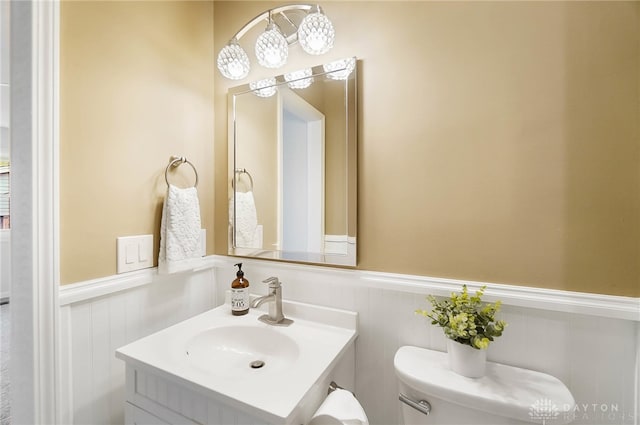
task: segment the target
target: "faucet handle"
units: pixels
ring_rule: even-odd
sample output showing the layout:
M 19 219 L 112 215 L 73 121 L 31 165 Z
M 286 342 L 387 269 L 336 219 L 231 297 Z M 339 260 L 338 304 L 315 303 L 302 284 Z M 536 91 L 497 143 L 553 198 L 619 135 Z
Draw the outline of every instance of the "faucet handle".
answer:
M 281 287 L 281 283 L 277 277 L 270 277 L 262 281 L 265 283 L 269 284 L 269 287 L 272 288 L 276 288 Z

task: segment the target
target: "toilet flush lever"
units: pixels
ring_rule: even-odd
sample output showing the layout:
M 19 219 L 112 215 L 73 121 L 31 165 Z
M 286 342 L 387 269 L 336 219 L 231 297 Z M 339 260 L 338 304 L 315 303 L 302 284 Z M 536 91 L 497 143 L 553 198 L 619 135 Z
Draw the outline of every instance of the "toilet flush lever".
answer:
M 401 393 L 399 395 L 399 400 L 404 403 L 424 414 L 429 415 L 431 411 L 431 406 L 429 402 L 425 400 L 421 400 L 417 401 L 413 400 Z

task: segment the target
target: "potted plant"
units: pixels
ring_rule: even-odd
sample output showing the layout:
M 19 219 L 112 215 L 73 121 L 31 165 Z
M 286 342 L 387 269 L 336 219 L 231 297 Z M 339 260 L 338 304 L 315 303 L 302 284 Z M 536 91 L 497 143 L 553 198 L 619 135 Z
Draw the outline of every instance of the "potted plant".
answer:
M 461 294 L 453 292 L 449 298 L 439 300 L 431 294 L 427 298 L 432 307 L 431 311 L 417 309 L 416 313 L 432 320 L 431 324 L 441 326 L 447 339 L 447 350 L 449 354 L 449 361 L 451 369 L 462 375 L 470 377 L 480 377 L 484 375 L 486 364 L 486 351 L 491 341 L 502 335 L 504 329 L 507 325 L 505 321 L 495 319 L 495 315 L 499 311 L 501 304 L 500 300 L 494 303 L 483 303 L 481 299 L 487 286 L 481 287 L 472 297 L 468 292 L 467 286 L 463 285 Z

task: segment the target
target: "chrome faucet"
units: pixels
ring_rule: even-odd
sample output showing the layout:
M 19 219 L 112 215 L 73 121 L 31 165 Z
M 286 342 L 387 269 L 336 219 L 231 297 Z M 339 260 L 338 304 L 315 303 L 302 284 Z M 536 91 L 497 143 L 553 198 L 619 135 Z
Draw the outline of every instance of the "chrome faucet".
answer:
M 265 323 L 272 325 L 287 326 L 294 322 L 293 321 L 284 317 L 282 309 L 282 290 L 281 283 L 277 277 L 270 277 L 262 282 L 269 284 L 269 294 L 255 299 L 251 303 L 251 308 L 257 308 L 268 301 L 269 304 L 269 313 L 259 317 L 259 320 Z

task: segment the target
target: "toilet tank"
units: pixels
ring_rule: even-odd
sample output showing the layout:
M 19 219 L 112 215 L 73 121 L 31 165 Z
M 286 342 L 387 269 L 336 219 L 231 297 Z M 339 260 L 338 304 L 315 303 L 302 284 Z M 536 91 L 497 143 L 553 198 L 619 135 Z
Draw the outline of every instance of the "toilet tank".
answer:
M 496 363 L 488 362 L 486 375 L 480 378 L 467 378 L 449 370 L 447 353 L 409 346 L 400 348 L 396 353 L 394 363 L 399 389 L 399 399 L 407 401 L 402 403 L 402 423 L 406 425 L 413 424 L 490 424 L 494 425 L 507 424 L 532 424 L 561 425 L 570 423 L 573 419 L 575 402 L 568 388 L 558 379 L 548 374 Z M 430 411 L 428 415 L 409 405 L 418 403 L 422 400 L 430 405 Z

